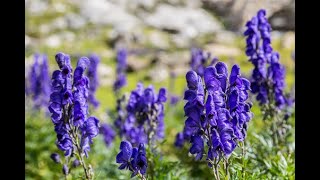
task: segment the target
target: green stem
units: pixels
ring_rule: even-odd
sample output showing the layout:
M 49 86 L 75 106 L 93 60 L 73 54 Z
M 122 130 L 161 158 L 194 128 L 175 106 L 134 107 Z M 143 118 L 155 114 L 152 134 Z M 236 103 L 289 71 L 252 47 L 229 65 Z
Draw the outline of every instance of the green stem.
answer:
M 213 168 L 214 166 L 214 172 L 216 175 L 216 180 L 220 180 L 218 169 L 218 165 L 216 164 L 214 164 Z
M 89 171 L 85 162 L 83 158 L 83 154 L 78 140 L 77 135 L 74 134 L 76 134 L 73 128 L 71 130 L 71 134 L 74 140 L 75 140 L 74 144 L 76 145 L 76 148 L 78 152 L 79 156 L 78 155 L 80 163 L 81 164 L 83 168 L 85 173 L 86 179 L 90 180 L 92 179 L 90 175 Z
M 244 141 L 240 144 L 242 144 L 242 178 L 245 179 L 245 142 Z
M 72 106 L 69 106 L 68 111 L 68 113 L 65 112 L 64 114 L 68 114 L 68 116 L 65 116 L 64 122 L 68 123 L 68 124 L 71 129 L 70 128 L 69 134 L 70 134 L 72 138 L 71 138 L 73 143 L 76 147 L 76 149 L 78 152 L 80 164 L 81 164 L 83 168 L 85 173 L 86 179 L 90 180 L 92 179 L 91 177 L 88 169 L 83 158 L 82 151 L 82 150 L 79 143 L 77 132 L 77 128 L 72 126 L 71 125 L 69 119 L 70 121 L 70 118 Z M 64 112 L 66 109 L 64 106 L 63 108 Z
M 224 162 L 225 168 L 227 179 L 229 179 L 229 169 L 228 171 L 229 165 L 227 157 Z

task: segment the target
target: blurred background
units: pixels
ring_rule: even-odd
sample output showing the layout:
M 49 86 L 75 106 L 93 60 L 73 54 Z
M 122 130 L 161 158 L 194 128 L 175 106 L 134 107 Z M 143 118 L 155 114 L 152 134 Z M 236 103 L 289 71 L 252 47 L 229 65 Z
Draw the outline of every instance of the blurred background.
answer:
M 250 77 L 252 66 L 245 54 L 245 39 L 243 35 L 245 24 L 261 8 L 265 8 L 272 27 L 272 47 L 280 53 L 280 62 L 284 64 L 287 72 L 286 79 L 286 91 L 290 91 L 294 86 L 294 66 L 295 30 L 295 1 L 289 0 L 147 0 L 25 0 L 26 19 L 25 30 L 25 66 L 26 78 L 34 59 L 34 53 L 42 53 L 48 56 L 50 75 L 57 67 L 54 57 L 57 52 L 63 52 L 71 55 L 74 64 L 80 56 L 87 56 L 91 53 L 97 54 L 101 59 L 98 69 L 100 86 L 97 91 L 97 97 L 101 104 L 98 109 L 91 110 L 90 114 L 97 116 L 101 122 L 107 122 L 112 124 L 114 120 L 108 112 L 114 111 L 116 100 L 112 92 L 112 85 L 115 79 L 116 53 L 117 48 L 126 48 L 128 52 L 128 85 L 122 89 L 122 93 L 129 92 L 135 88 L 137 82 L 141 81 L 146 85 L 153 83 L 156 89 L 163 87 L 169 88 L 169 93 L 182 97 L 185 87 L 185 73 L 190 69 L 191 47 L 201 48 L 230 66 L 235 63 L 240 64 L 243 76 Z M 61 179 L 61 168 L 52 162 L 49 157 L 52 152 L 60 153 L 54 143 L 56 138 L 50 118 L 43 113 L 33 112 L 29 106 L 31 102 L 26 101 L 26 179 Z M 93 147 L 94 160 L 89 159 L 94 167 L 99 179 L 106 177 L 113 179 L 125 179 L 129 177 L 127 173 L 118 171 L 115 158 L 119 145 L 119 138 L 109 147 L 105 147 L 102 137 L 98 137 Z M 170 161 L 178 161 L 176 150 L 172 146 L 176 133 L 182 130 L 184 122 L 183 109 L 184 103 L 181 99 L 176 106 L 167 106 L 165 121 L 167 141 L 162 149 Z M 253 126 L 257 126 L 258 131 L 261 124 L 258 119 Z M 255 109 L 255 118 L 259 118 L 259 110 Z M 176 84 L 172 88 L 169 84 Z M 180 176 L 183 180 L 183 172 Z M 175 77 L 173 81 L 172 73 Z

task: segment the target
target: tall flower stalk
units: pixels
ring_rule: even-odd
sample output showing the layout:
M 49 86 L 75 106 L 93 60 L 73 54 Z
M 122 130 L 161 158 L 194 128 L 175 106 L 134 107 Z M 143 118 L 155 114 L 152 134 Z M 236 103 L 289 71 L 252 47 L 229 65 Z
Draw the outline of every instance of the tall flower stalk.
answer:
M 54 129 L 57 134 L 57 139 L 56 144 L 59 149 L 64 152 L 65 160 L 63 167 L 63 172 L 67 177 L 70 167 L 69 166 L 70 159 L 74 157 L 80 161 L 80 163 L 84 170 L 85 178 L 90 180 L 94 178 L 94 173 L 91 165 L 87 165 L 84 157 L 88 158 L 88 154 L 90 150 L 90 146 L 93 142 L 93 138 L 97 136 L 99 131 L 99 120 L 94 117 L 88 117 L 88 107 L 87 103 L 89 79 L 84 75 L 84 73 L 89 64 L 89 59 L 86 57 L 81 57 L 78 61 L 74 74 L 70 61 L 70 56 L 61 52 L 54 56 L 59 67 L 59 70 L 55 70 L 52 75 L 52 92 L 50 96 L 50 101 L 49 110 L 51 113 L 51 119 L 54 125 Z
M 93 105 L 94 108 L 96 108 L 99 106 L 100 102 L 96 99 L 95 94 L 96 91 L 99 85 L 99 80 L 97 70 L 98 65 L 100 61 L 100 57 L 95 54 L 91 54 L 89 57 L 90 64 L 87 71 L 87 76 L 89 79 L 89 91 L 88 102 Z
M 33 104 L 33 108 L 35 109 L 39 109 L 43 107 L 47 107 L 51 91 L 50 88 L 50 80 L 49 73 L 48 60 L 46 55 L 35 54 L 34 56 L 34 60 L 35 60 L 30 70 L 28 80 L 29 78 L 29 83 L 26 83 L 27 89 L 27 95 L 31 96 L 34 103 Z
M 120 95 L 119 93 L 120 89 L 126 85 L 127 83 L 126 77 L 127 59 L 127 50 L 125 49 L 120 49 L 117 51 L 116 62 L 117 60 L 116 75 L 116 79 L 113 85 L 113 89 L 117 97 L 118 99 Z
M 256 98 L 260 105 L 265 119 L 269 119 L 272 124 L 272 131 L 275 143 L 277 143 L 278 139 L 283 140 L 283 133 L 277 130 L 283 129 L 282 125 L 286 124 L 286 116 L 289 116 L 288 111 L 293 104 L 293 98 L 284 94 L 285 82 L 285 68 L 279 61 L 280 57 L 278 53 L 274 51 L 271 45 L 271 27 L 266 17 L 266 11 L 262 9 L 250 20 L 246 24 L 247 29 L 244 33 L 247 38 L 246 54 L 249 58 L 249 60 L 254 66 L 251 78 L 251 83 L 252 93 L 256 94 Z
M 248 101 L 248 90 L 250 90 L 250 81 L 240 76 L 240 67 L 234 64 L 228 79 L 228 69 L 225 63 L 219 62 L 214 66 L 205 67 L 203 80 L 195 71 L 189 71 L 186 75 L 188 90 L 185 91 L 184 98 L 187 102 L 184 108 L 186 119 L 183 132 L 177 135 L 176 145 L 181 145 L 185 141 L 189 139 L 191 145 L 189 152 L 195 155 L 195 160 L 202 160 L 203 154 L 207 155 L 206 161 L 208 162 L 208 166 L 212 168 L 216 179 L 220 179 L 219 170 L 219 163 L 222 162 L 225 164 L 225 169 L 228 177 L 228 168 L 229 164 L 228 159 L 236 147 L 238 143 L 245 140 L 248 123 L 252 118 L 253 115 L 251 111 L 252 104 Z M 205 148 L 205 143 L 208 147 Z

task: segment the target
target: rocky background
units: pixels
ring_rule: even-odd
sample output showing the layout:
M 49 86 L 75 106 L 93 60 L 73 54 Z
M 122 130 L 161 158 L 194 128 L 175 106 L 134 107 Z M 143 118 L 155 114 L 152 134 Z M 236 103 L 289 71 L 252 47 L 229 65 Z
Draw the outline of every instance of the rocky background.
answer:
M 32 62 L 32 54 L 36 52 L 47 53 L 50 60 L 58 50 L 77 56 L 92 52 L 98 53 L 108 65 L 108 60 L 114 57 L 115 49 L 122 47 L 129 49 L 132 54 L 129 58 L 129 71 L 137 71 L 149 67 L 153 64 L 159 65 L 162 70 L 159 76 L 149 75 L 157 80 L 165 79 L 169 74 L 166 69 L 172 68 L 179 73 L 184 73 L 190 60 L 190 47 L 200 47 L 211 52 L 215 57 L 233 59 L 244 54 L 243 49 L 245 43 L 243 34 L 245 22 L 249 19 L 261 8 L 265 8 L 273 28 L 272 36 L 274 41 L 281 41 L 281 47 L 294 49 L 295 11 L 295 2 L 291 0 L 201 0 L 126 0 L 57 0 L 53 1 L 47 0 L 26 0 L 26 31 L 25 35 L 26 67 L 29 61 Z M 101 67 L 102 75 L 112 78 L 112 68 L 106 65 Z M 111 80 L 106 79 L 103 83 L 110 84 Z

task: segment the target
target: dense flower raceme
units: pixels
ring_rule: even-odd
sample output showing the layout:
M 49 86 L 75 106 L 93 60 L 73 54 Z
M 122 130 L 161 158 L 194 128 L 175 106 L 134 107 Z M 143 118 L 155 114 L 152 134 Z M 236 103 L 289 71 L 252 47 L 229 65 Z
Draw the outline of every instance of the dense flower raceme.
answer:
M 123 170 L 124 169 L 128 169 L 132 172 L 133 172 L 131 176 L 132 177 L 136 176 L 138 174 L 142 176 L 146 174 L 148 164 L 147 161 L 146 153 L 145 148 L 143 143 L 139 144 L 138 148 L 136 147 L 133 148 L 130 142 L 126 141 L 122 141 L 120 145 L 120 151 L 118 155 L 116 157 L 116 162 L 120 164 L 119 169 Z
M 267 20 L 266 15 L 266 11 L 262 9 L 258 11 L 257 15 L 247 22 L 246 26 L 247 28 L 244 34 L 247 38 L 246 40 L 247 44 L 246 51 L 246 55 L 250 57 L 249 61 L 255 66 L 252 73 L 251 84 L 252 92 L 257 95 L 256 99 L 260 102 L 260 106 L 261 105 L 274 102 L 274 104 L 278 109 L 282 109 L 287 105 L 291 106 L 292 102 L 292 99 L 285 96 L 283 91 L 285 86 L 285 70 L 284 66 L 280 64 L 279 59 L 279 54 L 276 52 L 274 52 L 271 46 L 271 27 Z
M 88 68 L 87 72 L 87 76 L 89 79 L 89 91 L 88 102 L 91 103 L 96 109 L 99 105 L 99 101 L 96 99 L 95 94 L 96 91 L 99 85 L 99 80 L 97 70 L 98 65 L 100 61 L 100 57 L 95 54 L 91 54 L 89 57 L 90 62 L 90 66 Z
M 126 78 L 125 73 L 127 66 L 127 53 L 126 49 L 119 49 L 117 53 L 117 57 L 116 58 L 117 62 L 116 75 L 116 81 L 114 83 L 113 87 L 114 91 L 118 91 L 127 84 L 127 82 Z
M 88 158 L 88 153 L 90 150 L 90 146 L 93 142 L 93 138 L 97 136 L 99 131 L 99 120 L 94 117 L 88 117 L 88 107 L 87 103 L 88 93 L 88 89 L 89 79 L 83 74 L 89 63 L 89 59 L 85 57 L 81 57 L 78 61 L 74 74 L 70 61 L 70 56 L 63 53 L 57 53 L 55 58 L 60 70 L 55 70 L 52 75 L 52 92 L 50 98 L 49 110 L 51 113 L 51 118 L 54 125 L 55 132 L 57 133 L 57 139 L 56 143 L 58 148 L 63 151 L 65 156 L 70 156 L 75 151 L 81 151 L 77 153 L 82 157 L 83 152 Z
M 47 107 L 50 95 L 51 90 L 50 89 L 50 83 L 49 70 L 47 56 L 45 55 L 35 54 L 34 57 L 34 63 L 31 67 L 31 71 L 30 69 L 28 80 L 29 78 L 29 83 L 26 82 L 26 91 L 27 95 L 31 95 L 34 103 L 34 106 L 37 110 L 41 107 Z
M 115 127 L 119 130 L 120 136 L 131 142 L 132 144 L 137 145 L 140 143 L 146 143 L 150 141 L 154 141 L 156 139 L 162 139 L 164 136 L 164 102 L 166 102 L 166 89 L 161 88 L 157 96 L 155 92 L 153 86 L 151 86 L 144 88 L 142 83 L 138 83 L 136 89 L 131 92 L 130 96 L 126 103 L 124 98 L 118 100 L 117 105 L 118 117 L 115 122 Z
M 247 90 L 250 90 L 250 81 L 240 76 L 240 69 L 238 65 L 233 66 L 228 81 L 228 68 L 224 63 L 219 62 L 214 66 L 209 66 L 204 71 L 204 84 L 201 77 L 194 71 L 189 71 L 186 75 L 188 90 L 186 90 L 184 98 L 187 102 L 184 108 L 187 118 L 183 132 L 177 134 L 175 144 L 177 147 L 182 147 L 185 141 L 190 141 L 192 145 L 190 149 L 190 154 L 196 154 L 196 159 L 202 159 L 204 151 L 204 147 L 205 141 L 208 146 L 208 150 L 207 157 L 212 160 L 219 155 L 224 154 L 227 158 L 236 147 L 237 141 L 243 141 L 246 135 L 247 125 L 252 117 L 252 112 L 250 111 L 251 103 L 247 102 L 248 96 Z
M 211 54 L 204 51 L 198 48 L 192 48 L 191 51 L 191 56 L 190 65 L 192 70 L 196 72 L 196 73 L 202 77 L 203 77 L 205 68 L 208 64 L 208 60 L 211 58 Z M 213 65 L 217 60 L 217 58 L 213 58 L 210 63 L 210 65 Z

